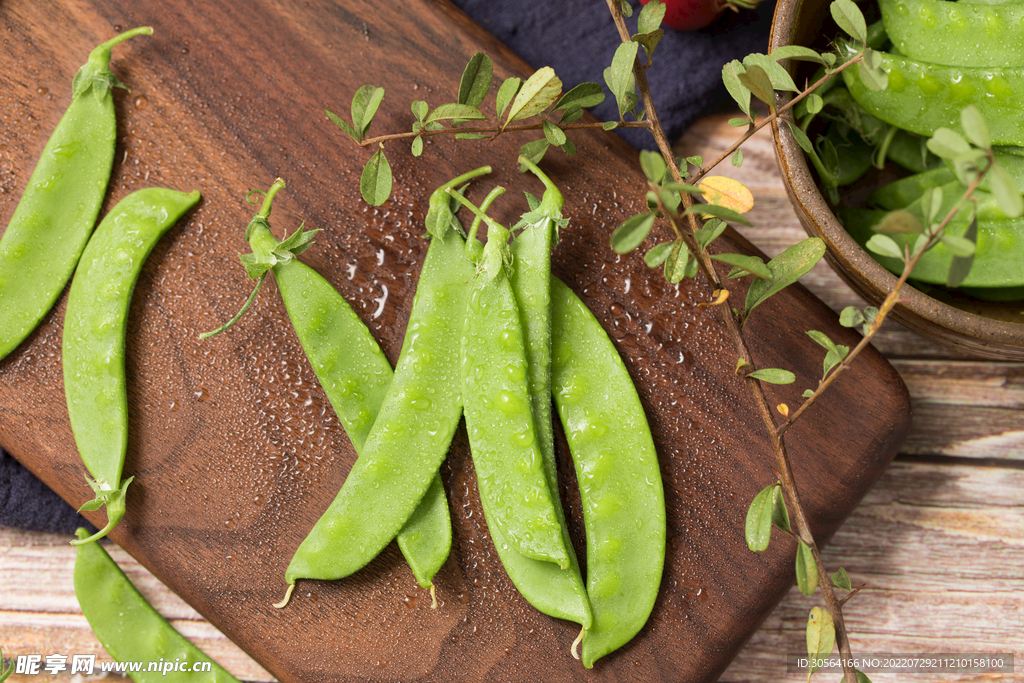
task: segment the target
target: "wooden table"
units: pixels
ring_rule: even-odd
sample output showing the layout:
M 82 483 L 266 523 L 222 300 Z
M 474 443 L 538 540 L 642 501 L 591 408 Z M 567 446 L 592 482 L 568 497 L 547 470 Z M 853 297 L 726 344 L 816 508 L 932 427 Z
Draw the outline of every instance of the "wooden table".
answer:
M 913 396 L 914 427 L 898 458 L 833 539 L 824 554 L 829 568 L 846 567 L 855 585 L 867 585 L 846 607 L 854 653 L 1015 652 L 1018 670 L 1024 669 L 1024 456 L 1024 364 L 967 360 L 893 324 L 886 327 L 874 342 L 900 372 Z M 7 654 L 96 654 L 106 657 L 80 612 L 72 591 L 73 550 L 62 536 L 0 529 L 0 645 Z M 743 167 L 722 166 L 720 173 L 742 180 L 754 193 L 757 204 L 750 216 L 756 227 L 743 229 L 744 235 L 771 256 L 805 236 L 790 206 L 776 168 L 770 135 L 763 131 L 745 145 Z M 807 612 L 821 597 L 807 598 L 794 589 L 739 654 L 721 681 L 803 681 L 806 675 L 786 674 L 783 653 L 802 651 Z M 273 678 L 115 545 L 110 552 L 147 597 L 175 626 L 241 679 L 263 681 Z M 713 157 L 736 137 L 724 114 L 699 120 L 678 143 L 676 151 Z M 823 262 L 802 281 L 835 310 L 861 302 Z M 914 683 L 1016 680 L 1013 675 L 915 674 Z M 11 677 L 10 682 L 71 680 L 66 674 Z M 874 683 L 897 681 L 897 674 L 873 674 Z M 821 680 L 834 680 L 834 674 L 819 674 Z

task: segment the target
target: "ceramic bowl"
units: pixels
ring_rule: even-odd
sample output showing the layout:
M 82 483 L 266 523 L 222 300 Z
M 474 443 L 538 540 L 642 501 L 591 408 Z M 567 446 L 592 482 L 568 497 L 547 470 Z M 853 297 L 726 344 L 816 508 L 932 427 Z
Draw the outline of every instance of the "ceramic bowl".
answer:
M 901 300 L 892 311 L 892 318 L 923 336 L 975 357 L 1024 361 L 1024 302 L 1000 303 L 983 302 L 945 291 L 926 294 L 906 284 L 902 291 Z M 879 264 L 849 236 L 819 190 L 804 154 L 786 126 L 773 125 L 776 153 L 786 188 L 801 223 L 809 235 L 822 238 L 829 247 L 825 259 L 848 285 L 872 305 L 878 305 L 897 283 L 897 277 Z M 828 37 L 838 34 L 829 12 L 830 0 L 778 0 L 770 40 L 771 50 L 790 43 L 824 49 Z M 779 100 L 781 106 L 787 97 Z

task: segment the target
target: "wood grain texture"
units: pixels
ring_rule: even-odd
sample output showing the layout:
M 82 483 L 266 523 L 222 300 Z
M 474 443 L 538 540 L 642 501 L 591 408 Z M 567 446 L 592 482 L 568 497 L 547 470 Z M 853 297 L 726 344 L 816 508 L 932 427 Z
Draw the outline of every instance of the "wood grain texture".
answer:
M 121 135 L 107 207 L 135 188 L 154 183 L 204 192 L 204 202 L 154 250 L 137 288 L 129 322 L 130 445 L 125 474 L 135 475 L 126 518 L 111 537 L 280 680 L 534 681 L 555 676 L 564 681 L 712 681 L 792 583 L 793 544 L 783 539 L 762 555 L 748 552 L 741 536 L 747 501 L 773 478 L 769 448 L 715 311 L 695 305 L 711 297 L 705 285 L 689 282 L 673 288 L 638 257 L 618 258 L 605 246 L 612 227 L 643 206 L 622 185 L 643 186 L 633 152 L 615 136 L 599 133 L 574 136 L 581 158 L 600 160 L 580 171 L 556 155 L 547 165 L 566 195 L 570 223 L 555 255 L 555 270 L 587 302 L 616 342 L 639 388 L 659 448 L 670 518 L 667 566 L 658 603 L 647 627 L 628 645 L 587 673 L 566 654 L 577 630 L 536 613 L 516 593 L 493 553 L 481 516 L 464 434 L 460 432 L 442 472 L 452 505 L 456 548 L 437 579 L 440 608 L 432 612 L 393 545 L 361 572 L 341 582 L 304 582 L 286 611 L 274 610 L 290 555 L 342 483 L 355 456 L 293 337 L 274 286 L 268 286 L 246 320 L 228 334 L 201 344 L 195 336 L 229 318 L 249 291 L 236 258 L 251 208 L 241 202 L 246 190 L 283 175 L 291 185 L 275 204 L 274 223 L 281 233 L 302 221 L 325 231 L 303 259 L 334 283 L 396 361 L 424 248 L 421 223 L 430 189 L 467 168 L 493 162 L 511 198 L 536 185 L 513 171 L 520 137 L 477 146 L 432 140 L 418 162 L 399 146 L 388 147 L 397 178 L 394 199 L 380 210 L 366 207 L 357 196 L 357 174 L 369 152 L 352 145 L 321 114 L 324 105 L 344 111 L 354 89 L 368 81 L 390 86 L 375 130 L 403 130 L 411 123 L 406 102 L 423 98 L 435 105 L 453 98 L 465 59 L 481 48 L 495 57 L 496 76 L 528 75 L 528 68 L 445 3 L 411 2 L 397 10 L 367 1 L 236 4 L 106 0 L 86 6 L 13 1 L 0 5 L 4 33 L 0 104 L 6 134 L 0 219 L 6 224 L 47 136 L 68 101 L 68 83 L 90 48 L 122 27 L 153 24 L 155 36 L 127 43 L 115 52 L 114 71 L 134 90 L 117 98 Z M 908 429 L 906 391 L 885 359 L 872 351 L 835 385 L 827 399 L 790 432 L 791 453 L 817 537 L 830 537 L 886 466 Z M 89 498 L 64 411 L 59 355 L 62 301 L 25 344 L 0 363 L 0 443 L 75 506 Z M 762 306 L 747 328 L 758 366 L 792 368 L 799 382 L 769 392 L 769 400 L 792 402 L 821 375 L 821 351 L 802 331 L 819 328 L 846 345 L 856 340 L 827 307 L 796 286 Z M 559 450 L 572 527 L 580 538 L 578 502 L 563 442 Z M 755 248 L 732 233 L 726 241 L 745 252 Z M 524 208 L 505 201 L 505 220 Z

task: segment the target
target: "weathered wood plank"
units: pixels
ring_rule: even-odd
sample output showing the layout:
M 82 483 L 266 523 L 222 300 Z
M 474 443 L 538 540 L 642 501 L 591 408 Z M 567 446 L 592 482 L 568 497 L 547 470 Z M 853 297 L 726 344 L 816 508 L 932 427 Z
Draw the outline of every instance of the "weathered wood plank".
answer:
M 1019 568 L 1024 565 L 1024 471 L 1017 469 L 897 461 L 891 466 L 823 552 L 826 565 L 833 569 L 844 566 L 855 584 L 866 586 L 844 610 L 855 653 L 1013 652 L 1018 663 L 1024 658 L 1024 581 Z M 787 682 L 806 681 L 806 675 L 784 674 L 786 652 L 802 652 L 808 610 L 820 602 L 820 596 L 806 598 L 795 587 L 740 653 L 721 680 L 726 683 L 769 680 Z M 954 675 L 947 674 L 913 674 L 914 683 L 1005 681 L 1017 680 L 1011 675 Z M 906 675 L 881 673 L 870 675 L 874 683 L 906 681 Z

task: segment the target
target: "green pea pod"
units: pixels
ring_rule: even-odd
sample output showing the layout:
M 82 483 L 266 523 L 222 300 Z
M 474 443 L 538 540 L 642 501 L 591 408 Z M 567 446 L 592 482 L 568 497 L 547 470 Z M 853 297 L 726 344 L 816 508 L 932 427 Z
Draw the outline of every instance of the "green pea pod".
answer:
M 144 598 L 99 543 L 85 543 L 77 548 L 74 572 L 75 593 L 83 613 L 104 649 L 118 662 L 142 661 L 147 669 L 128 673 L 136 683 L 238 683 L 234 677 L 174 629 Z M 89 533 L 80 527 L 76 532 L 77 539 L 84 540 Z
M 1024 6 L 1019 4 L 983 5 L 968 5 L 940 0 L 880 0 L 879 4 L 888 36 L 898 51 L 912 59 L 923 62 L 964 67 L 1024 67 Z
M 492 541 L 507 574 L 519 592 L 530 604 L 543 613 L 553 617 L 573 621 L 580 624 L 584 630 L 591 627 L 593 617 L 576 556 L 571 544 L 560 505 L 555 508 L 559 515 L 570 563 L 569 569 L 564 570 L 552 562 L 529 558 L 517 551 L 497 524 L 488 522 L 488 528 Z M 482 203 L 480 212 L 474 220 L 468 237 L 466 249 L 474 260 L 479 260 L 483 247 L 475 238 L 481 218 L 495 197 L 505 191 L 499 187 L 492 191 Z M 545 473 L 552 491 L 558 491 L 556 466 L 552 451 L 550 465 L 545 451 Z M 517 274 L 524 267 L 521 263 L 516 270 Z M 550 387 L 546 397 L 550 406 Z M 543 273 L 550 280 L 550 271 Z
M 1016 114 L 1024 109 L 1024 67 L 958 67 L 935 65 L 879 52 L 881 59 L 880 67 L 888 76 L 888 87 L 882 91 L 871 90 L 861 81 L 859 68 L 847 68 L 842 73 L 843 79 L 854 99 L 872 115 L 888 123 L 917 134 L 931 136 L 940 126 L 959 130 L 961 110 L 971 104 L 976 106 L 988 124 L 994 145 L 1024 145 L 1024 118 Z M 856 48 L 844 41 L 838 41 L 841 54 L 848 58 L 856 53 Z
M 120 482 L 127 448 L 128 419 L 125 368 L 125 336 L 129 306 L 136 280 L 148 255 L 160 237 L 201 198 L 198 192 L 186 193 L 160 188 L 147 188 L 130 194 L 118 203 L 102 221 L 84 251 L 70 288 L 65 316 L 62 351 L 66 401 L 77 448 L 87 469 L 94 479 L 88 482 L 97 497 L 83 506 L 84 511 L 107 505 L 108 524 L 94 536 L 73 543 L 86 543 L 105 536 L 125 514 L 125 491 L 131 480 Z
M 912 175 L 892 182 L 880 187 L 873 191 L 869 198 L 869 203 L 882 209 L 889 211 L 903 208 L 920 199 L 925 190 L 947 184 L 955 179 L 954 173 L 944 166 Z
M 463 256 L 464 244 L 459 234 L 444 221 L 439 221 L 425 258 L 395 376 L 360 454 L 337 497 L 298 548 L 286 571 L 286 581 L 292 585 L 300 578 L 336 579 L 352 574 L 373 559 L 402 529 L 426 494 L 448 450 L 462 412 L 461 388 L 458 379 L 459 339 L 465 307 L 468 282 L 472 279 L 473 265 Z M 441 189 L 457 185 L 490 170 L 485 167 L 450 181 Z
M 139 34 L 152 34 L 152 28 L 142 27 L 125 32 L 95 48 L 74 78 L 72 101 L 46 145 L 0 243 L 0 358 L 5 357 L 33 331 L 58 298 L 72 274 L 93 229 L 103 201 L 112 167 L 116 141 L 116 122 L 111 88 L 120 84 L 109 69 L 112 48 L 122 41 Z
M 1024 219 L 1008 220 L 979 220 L 975 254 L 972 267 L 962 286 L 970 288 L 1003 288 L 1024 286 L 1024 230 Z M 922 256 L 913 270 L 912 279 L 925 283 L 943 285 L 947 279 L 953 255 L 941 242 Z M 849 234 L 863 247 L 875 233 L 872 228 L 881 221 L 886 212 L 862 209 L 840 208 L 837 214 Z M 897 259 L 878 256 L 872 253 L 872 257 L 893 273 L 900 274 L 904 264 Z M 962 237 L 969 227 L 968 221 L 953 221 L 945 229 L 945 233 Z M 896 241 L 901 250 L 908 245 L 912 247 L 918 234 L 891 234 L 891 238 Z
M 660 468 L 651 433 L 634 384 L 615 347 L 593 315 L 567 286 L 552 278 L 553 361 L 552 382 L 554 397 L 573 457 L 582 499 L 587 543 L 587 585 L 594 616 L 593 626 L 582 635 L 582 662 L 589 669 L 597 659 L 617 649 L 634 637 L 647 622 L 659 590 L 665 557 L 666 511 Z
M 528 558 L 555 563 L 563 569 L 569 568 L 570 562 L 554 502 L 558 493 L 549 486 L 531 404 L 525 339 L 520 314 L 507 272 L 511 260 L 507 230 L 487 218 L 489 234 L 470 293 L 462 340 L 462 375 L 466 422 L 482 506 L 489 527 L 495 526 L 515 550 Z

